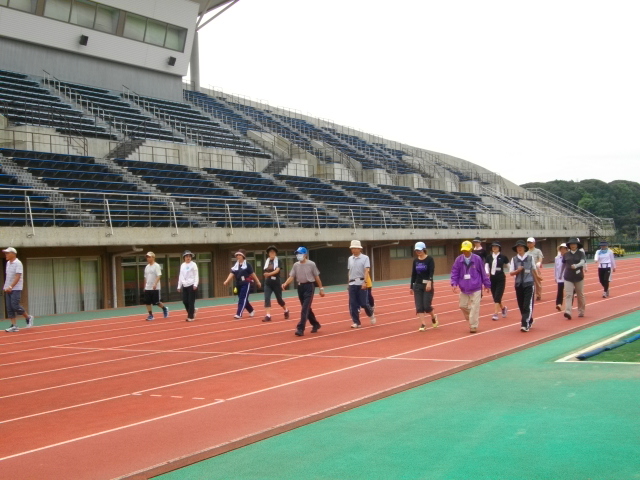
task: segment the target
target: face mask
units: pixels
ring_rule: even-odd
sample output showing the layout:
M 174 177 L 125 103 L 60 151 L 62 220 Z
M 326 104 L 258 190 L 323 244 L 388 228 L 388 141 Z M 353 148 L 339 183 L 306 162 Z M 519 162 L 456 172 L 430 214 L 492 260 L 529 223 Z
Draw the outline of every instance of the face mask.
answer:
M 304 254 L 297 254 L 296 257 L 298 261 L 303 261 L 304 259 Z

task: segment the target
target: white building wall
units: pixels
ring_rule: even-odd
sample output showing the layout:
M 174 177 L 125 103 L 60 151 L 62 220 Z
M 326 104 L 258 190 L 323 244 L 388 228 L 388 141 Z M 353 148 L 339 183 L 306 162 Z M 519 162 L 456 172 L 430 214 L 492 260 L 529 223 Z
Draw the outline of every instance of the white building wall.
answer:
M 187 74 L 188 67 L 195 30 L 198 8 L 197 4 L 188 0 L 138 0 L 134 1 L 116 0 L 104 0 L 100 3 L 176 25 L 188 29 L 184 52 L 180 52 L 109 34 L 67 23 L 7 8 L 0 8 L 0 36 L 77 54 L 153 70 L 159 72 L 181 77 Z M 79 41 L 81 34 L 89 37 L 88 46 L 79 45 Z M 168 60 L 171 55 L 176 58 L 176 66 L 168 66 Z

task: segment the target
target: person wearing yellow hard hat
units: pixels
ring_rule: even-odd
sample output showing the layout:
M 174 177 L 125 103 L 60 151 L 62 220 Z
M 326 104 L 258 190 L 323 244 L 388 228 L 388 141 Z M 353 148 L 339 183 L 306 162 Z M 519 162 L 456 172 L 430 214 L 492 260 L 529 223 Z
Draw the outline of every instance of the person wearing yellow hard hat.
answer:
M 451 285 L 454 293 L 459 293 L 459 306 L 465 318 L 469 323 L 470 329 L 470 333 L 476 333 L 479 325 L 479 314 L 481 295 L 483 288 L 486 294 L 490 293 L 491 284 L 488 276 L 485 271 L 483 259 L 477 255 L 473 254 L 473 244 L 469 241 L 463 241 L 461 247 L 461 255 L 458 256 L 453 265 L 451 275 Z

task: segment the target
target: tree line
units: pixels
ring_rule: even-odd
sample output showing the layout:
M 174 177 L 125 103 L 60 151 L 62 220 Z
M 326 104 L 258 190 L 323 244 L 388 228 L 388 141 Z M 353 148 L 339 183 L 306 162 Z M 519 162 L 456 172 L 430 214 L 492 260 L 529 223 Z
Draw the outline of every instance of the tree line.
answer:
M 608 183 L 594 179 L 577 182 L 573 181 L 557 180 L 546 182 L 535 182 L 523 184 L 523 188 L 542 188 L 600 217 L 613 219 L 615 223 L 617 241 L 635 241 L 637 237 L 637 227 L 640 223 L 640 183 L 623 180 L 616 180 Z

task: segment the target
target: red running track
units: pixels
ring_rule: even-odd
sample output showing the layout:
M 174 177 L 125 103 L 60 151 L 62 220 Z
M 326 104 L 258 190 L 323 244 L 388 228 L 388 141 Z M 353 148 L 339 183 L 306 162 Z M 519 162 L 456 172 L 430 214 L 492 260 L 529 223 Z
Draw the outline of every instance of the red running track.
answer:
M 300 307 L 289 298 L 292 321 L 275 315 L 272 323 L 262 323 L 261 307 L 254 318 L 234 319 L 235 305 L 201 308 L 194 323 L 185 323 L 183 313 L 175 310 L 169 319 L 145 322 L 143 308 L 137 315 L 31 328 L 0 336 L 0 471 L 3 478 L 81 479 L 132 476 L 141 478 L 167 471 L 479 364 L 638 308 L 640 280 L 637 274 L 640 259 L 620 260 L 609 298 L 603 300 L 593 265 L 586 276 L 587 316 L 568 321 L 555 310 L 555 286 L 550 269 L 544 271 L 544 301 L 535 304 L 535 325 L 529 333 L 522 333 L 510 278 L 504 300 L 511 310 L 507 318 L 492 322 L 493 306 L 489 297 L 482 299 L 480 331 L 472 336 L 457 306 L 457 296 L 452 293 L 447 281 L 436 282 L 435 305 L 441 326 L 420 334 L 408 285 L 375 288 L 377 325 L 350 329 L 346 291 L 315 298 L 314 309 L 323 326 L 317 334 L 293 335 Z M 254 304 L 261 303 L 255 294 Z

